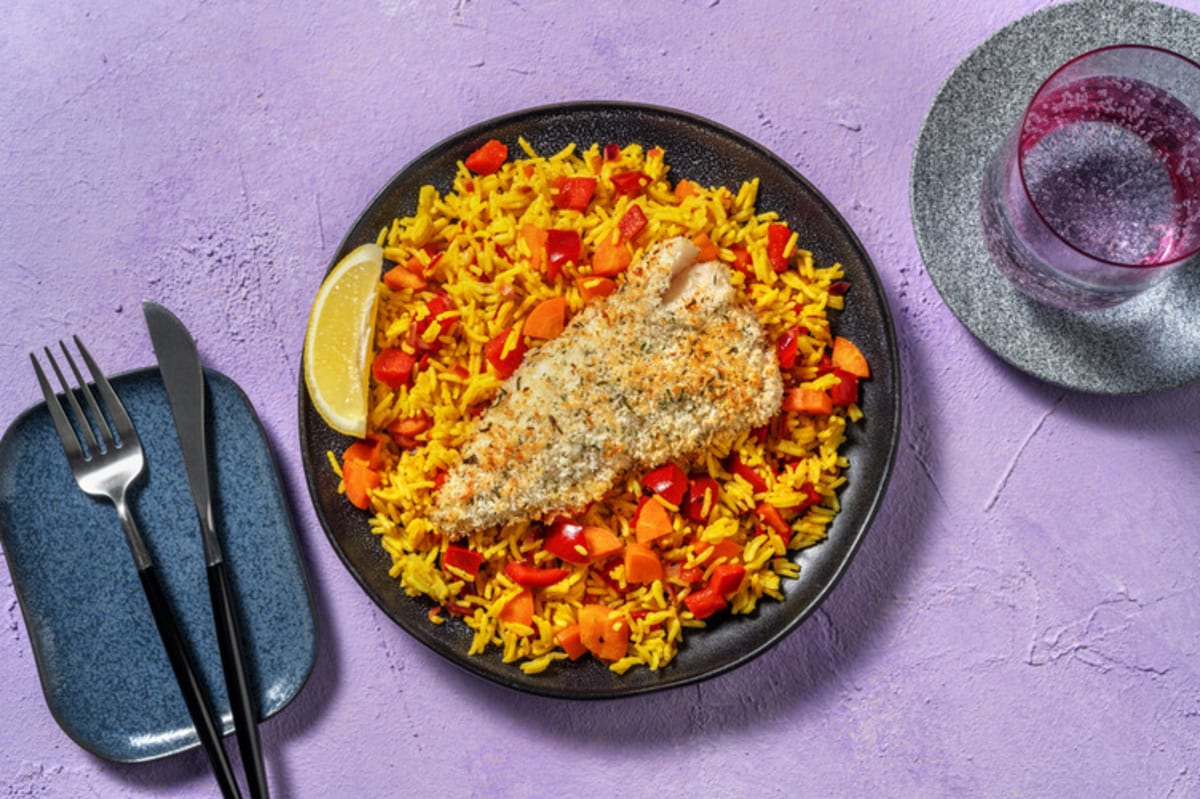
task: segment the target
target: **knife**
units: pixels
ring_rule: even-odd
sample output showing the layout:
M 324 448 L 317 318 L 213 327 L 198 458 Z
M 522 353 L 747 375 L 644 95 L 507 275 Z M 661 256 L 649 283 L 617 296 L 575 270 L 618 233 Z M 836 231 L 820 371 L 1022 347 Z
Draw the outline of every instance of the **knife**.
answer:
M 176 316 L 159 304 L 145 300 L 143 311 L 168 397 L 199 522 L 222 667 L 231 706 L 237 740 L 252 797 L 266 799 L 268 792 L 254 705 L 250 694 L 247 671 L 231 589 L 222 550 L 216 533 L 211 498 L 206 442 L 204 377 L 196 344 L 187 330 Z

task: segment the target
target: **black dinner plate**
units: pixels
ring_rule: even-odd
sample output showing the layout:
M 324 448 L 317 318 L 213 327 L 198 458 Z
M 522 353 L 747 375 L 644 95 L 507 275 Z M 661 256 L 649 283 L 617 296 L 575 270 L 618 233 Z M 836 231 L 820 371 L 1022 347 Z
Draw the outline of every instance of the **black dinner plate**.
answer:
M 369 530 L 367 514 L 352 507 L 337 491 L 338 479 L 328 465 L 327 451 L 342 452 L 349 440 L 326 426 L 313 407 L 301 374 L 299 418 L 303 462 L 316 511 L 336 552 L 370 597 L 403 629 L 434 651 L 468 671 L 508 687 L 537 694 L 571 698 L 613 698 L 684 685 L 728 671 L 769 649 L 813 612 L 834 587 L 862 541 L 881 502 L 892 466 L 899 436 L 900 386 L 898 355 L 889 308 L 877 274 L 865 250 L 838 212 L 810 183 L 780 158 L 742 135 L 694 115 L 660 107 L 610 102 L 581 102 L 529 109 L 475 125 L 432 147 L 393 177 L 359 217 L 331 262 L 330 268 L 355 247 L 371 240 L 396 217 L 414 213 L 420 186 L 430 183 L 443 193 L 450 190 L 457 163 L 488 139 L 496 137 L 513 149 L 521 136 L 539 153 L 547 156 L 573 142 L 584 148 L 594 142 L 663 147 L 673 178 L 686 178 L 708 185 L 736 186 L 757 176 L 761 179 L 757 209 L 777 211 L 799 234 L 800 245 L 812 251 L 818 266 L 841 262 L 851 286 L 844 311 L 834 313 L 834 330 L 856 342 L 872 366 L 872 377 L 863 384 L 860 405 L 866 418 L 849 426 L 844 452 L 851 462 L 840 497 L 842 508 L 829 530 L 829 540 L 791 556 L 802 567 L 798 579 L 785 581 L 783 602 L 764 599 L 752 615 L 722 619 L 686 637 L 675 660 L 657 671 L 639 667 L 618 676 L 594 658 L 557 662 L 541 674 L 525 675 L 516 664 L 504 664 L 496 650 L 468 657 L 472 631 L 456 618 L 438 626 L 427 621 L 431 600 L 406 595 L 400 583 L 387 574 L 392 561 Z

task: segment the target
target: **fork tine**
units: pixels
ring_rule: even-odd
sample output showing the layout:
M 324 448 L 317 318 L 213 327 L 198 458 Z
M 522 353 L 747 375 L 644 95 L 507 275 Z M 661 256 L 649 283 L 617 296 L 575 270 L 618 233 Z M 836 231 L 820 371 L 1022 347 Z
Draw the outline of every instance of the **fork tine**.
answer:
M 96 428 L 103 443 L 105 450 L 115 447 L 115 440 L 107 420 L 92 391 L 73 358 L 65 343 L 60 341 L 60 347 L 79 388 L 82 393 L 96 423 Z M 89 368 L 92 372 L 94 378 L 97 371 L 89 363 Z M 74 341 L 79 345 L 79 339 L 75 336 Z
M 44 352 L 59 381 L 63 393 L 66 397 L 75 417 L 79 429 L 82 433 L 85 447 L 87 448 L 84 453 L 85 458 L 89 458 L 101 451 L 100 447 L 88 418 L 78 401 L 74 390 L 68 382 L 49 348 L 45 348 Z M 70 362 L 70 357 L 63 346 L 64 353 Z M 78 370 L 74 371 L 78 376 Z
M 79 459 L 84 456 L 83 450 L 79 440 L 55 392 L 51 387 L 35 355 L 30 352 L 30 358 L 54 425 L 69 460 Z
M 90 372 L 104 404 L 116 428 L 116 433 L 121 442 L 119 446 L 132 445 L 138 445 L 139 441 L 134 427 L 123 404 L 107 378 L 98 366 L 78 336 L 73 336 L 74 341 L 80 352 Z

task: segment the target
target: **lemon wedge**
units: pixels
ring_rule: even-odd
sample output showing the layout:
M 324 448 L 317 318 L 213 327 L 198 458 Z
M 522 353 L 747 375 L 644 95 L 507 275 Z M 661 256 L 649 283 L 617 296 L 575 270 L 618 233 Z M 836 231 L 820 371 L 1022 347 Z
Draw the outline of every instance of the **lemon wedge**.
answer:
M 303 356 L 305 383 L 315 408 L 329 426 L 340 433 L 361 438 L 366 434 L 368 409 L 369 365 L 383 260 L 382 248 L 375 244 L 363 244 L 347 254 L 328 274 L 317 293 L 308 321 Z

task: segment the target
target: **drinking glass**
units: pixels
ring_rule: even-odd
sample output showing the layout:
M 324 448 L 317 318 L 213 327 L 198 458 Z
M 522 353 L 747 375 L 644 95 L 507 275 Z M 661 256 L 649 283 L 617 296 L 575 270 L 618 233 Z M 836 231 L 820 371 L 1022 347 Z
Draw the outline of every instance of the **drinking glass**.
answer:
M 1200 250 L 1200 65 L 1168 50 L 1142 45 L 1117 45 L 1086 52 L 1060 67 L 1037 89 L 1021 120 L 989 162 L 982 181 L 980 206 L 985 242 L 1000 270 L 1023 292 L 1038 301 L 1067 310 L 1100 309 L 1123 302 L 1154 286 Z

